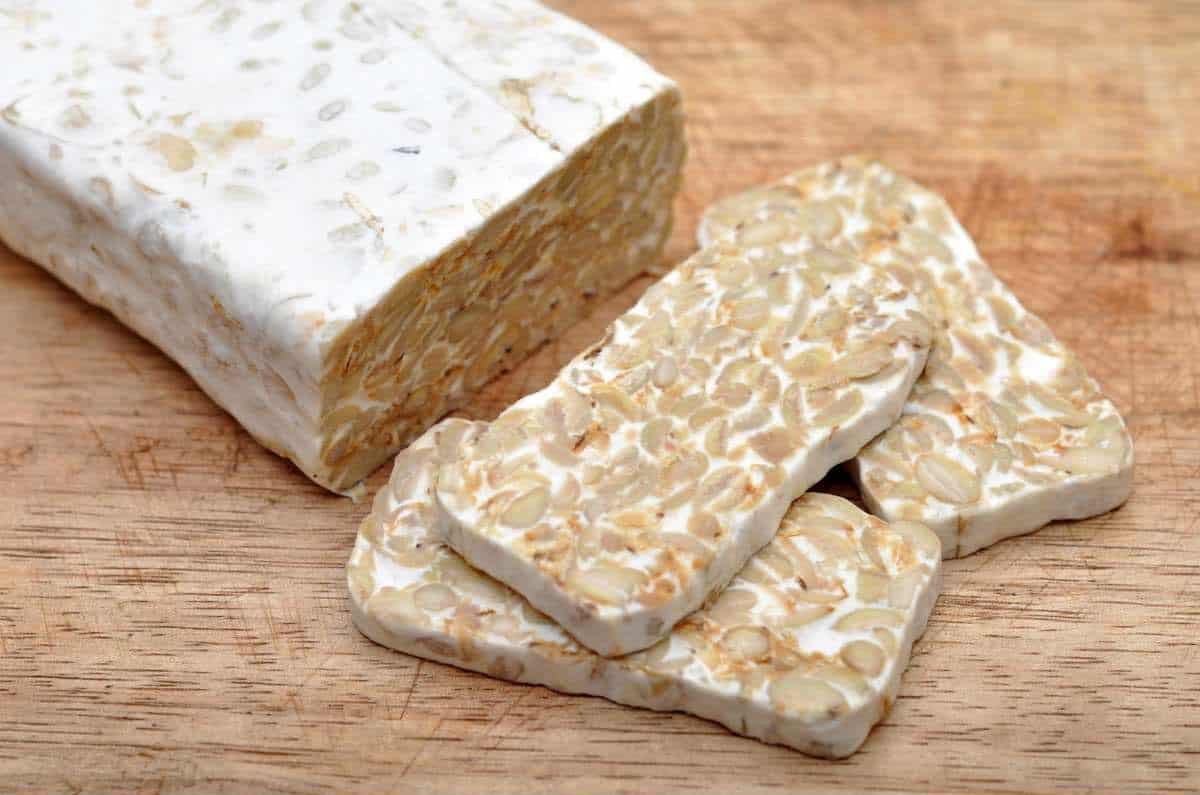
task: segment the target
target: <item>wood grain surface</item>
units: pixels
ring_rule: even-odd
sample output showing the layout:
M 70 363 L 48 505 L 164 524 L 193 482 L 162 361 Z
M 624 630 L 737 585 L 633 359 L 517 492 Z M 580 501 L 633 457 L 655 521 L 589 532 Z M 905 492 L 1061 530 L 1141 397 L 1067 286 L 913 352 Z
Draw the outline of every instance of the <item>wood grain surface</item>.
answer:
M 719 196 L 846 152 L 870 152 L 946 195 L 995 271 L 1074 348 L 1128 418 L 1137 443 L 1136 491 L 1124 509 L 1089 521 L 1058 524 L 946 566 L 945 589 L 890 715 L 853 759 L 833 764 L 740 738 L 698 718 L 655 714 L 494 680 L 389 652 L 359 637 L 349 622 L 342 568 L 367 505 L 329 496 L 254 442 L 159 352 L 27 262 L 0 250 L 0 791 L 49 793 L 312 792 L 783 792 L 919 791 L 1128 793 L 1200 791 L 1200 56 L 1200 3 L 1124 0 L 995 2 L 738 0 L 562 1 L 555 4 L 637 50 L 685 87 L 692 153 L 670 258 L 688 254 L 699 210 Z M 645 278 L 597 310 L 594 318 L 488 389 L 468 413 L 485 418 L 542 383 L 646 287 Z M 824 486 L 847 491 L 836 475 Z

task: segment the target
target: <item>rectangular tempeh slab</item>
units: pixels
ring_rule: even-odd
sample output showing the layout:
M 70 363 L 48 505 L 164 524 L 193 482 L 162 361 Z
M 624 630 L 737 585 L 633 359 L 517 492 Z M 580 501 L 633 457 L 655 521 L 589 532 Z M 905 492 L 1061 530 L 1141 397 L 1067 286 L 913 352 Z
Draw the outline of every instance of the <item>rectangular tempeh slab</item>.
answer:
M 898 273 L 908 272 L 931 317 L 940 319 L 927 366 L 897 424 L 862 451 L 853 464 L 867 505 L 882 518 L 918 520 L 938 532 L 946 557 L 963 556 L 1008 537 L 1030 532 L 1056 519 L 1084 518 L 1111 510 L 1125 501 L 1132 487 L 1133 443 L 1120 415 L 1070 351 L 985 267 L 972 241 L 941 197 L 876 163 L 849 158 L 792 175 L 774 185 L 731 197 L 708 208 L 701 225 L 700 241 L 816 241 Z
M 543 685 L 565 692 L 599 695 L 621 703 L 661 710 L 681 710 L 722 723 L 735 732 L 824 757 L 844 757 L 856 750 L 895 698 L 914 641 L 923 631 L 937 595 L 941 554 L 935 534 L 915 522 L 889 526 L 836 497 L 813 493 L 792 504 L 777 535 L 732 581 L 719 598 L 685 620 L 653 648 L 618 659 L 601 658 L 582 647 L 510 589 L 465 564 L 432 530 L 442 516 L 433 499 L 434 479 L 439 465 L 452 460 L 481 426 L 450 419 L 437 425 L 398 458 L 390 481 L 376 497 L 373 511 L 362 525 L 347 571 L 353 619 L 360 631 L 379 644 L 425 658 L 516 681 Z
M 773 536 L 788 505 L 836 464 L 851 457 L 895 419 L 924 363 L 931 330 L 914 295 L 891 275 L 824 250 L 716 247 L 693 256 L 648 290 L 637 304 L 610 327 L 605 339 L 569 363 L 549 386 L 514 403 L 439 479 L 437 499 L 447 513 L 445 540 L 470 563 L 512 587 L 591 649 L 610 657 L 650 646 L 724 584 Z
M 674 85 L 627 51 L 585 27 L 527 0 L 428 3 L 250 0 L 85 3 L 68 0 L 0 0 L 0 238 L 165 350 L 258 439 L 328 488 L 343 491 L 501 370 L 578 320 L 599 296 L 613 291 L 656 261 L 667 235 L 684 152 L 680 96 Z

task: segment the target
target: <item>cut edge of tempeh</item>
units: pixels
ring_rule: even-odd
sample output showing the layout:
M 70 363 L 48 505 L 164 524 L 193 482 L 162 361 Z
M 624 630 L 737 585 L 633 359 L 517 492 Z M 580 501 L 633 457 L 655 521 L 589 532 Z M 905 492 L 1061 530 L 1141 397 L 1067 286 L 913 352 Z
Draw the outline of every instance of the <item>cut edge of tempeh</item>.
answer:
M 399 282 L 366 316 L 344 331 L 330 347 L 323 383 L 321 476 L 339 488 L 358 482 L 441 417 L 463 406 L 480 388 L 586 317 L 599 301 L 617 291 L 659 261 L 673 225 L 672 201 L 679 188 L 685 150 L 681 96 L 673 84 L 618 119 L 519 197 L 495 213 L 469 237 Z M 524 222 L 531 209 L 550 220 L 537 226 Z M 364 394 L 379 407 L 372 414 L 360 410 Z M 423 353 L 413 362 L 413 340 Z M 422 312 L 410 312 L 415 301 Z M 598 161 L 604 169 L 587 168 Z
M 528 604 L 519 594 L 471 567 L 438 540 L 434 527 L 443 517 L 432 497 L 437 469 L 458 454 L 461 444 L 486 426 L 449 419 L 437 425 L 397 457 L 391 478 L 376 496 L 371 514 L 363 522 L 346 570 L 352 620 L 362 634 L 382 646 L 468 670 L 569 693 L 594 695 L 632 706 L 689 713 L 721 723 L 733 732 L 829 759 L 853 754 L 894 702 L 913 644 L 925 629 L 940 583 L 941 556 L 935 534 L 913 522 L 889 526 L 833 495 L 807 494 L 791 507 L 780 534 L 735 577 L 729 588 L 679 625 L 672 635 L 651 649 L 614 659 L 597 656 Z
M 696 254 L 661 281 L 611 327 L 605 339 L 569 363 L 550 385 L 512 405 L 440 480 L 437 497 L 449 520 L 441 525 L 444 540 L 471 563 L 514 588 L 590 648 L 609 657 L 651 646 L 727 581 L 751 555 L 770 540 L 790 502 L 895 421 L 924 362 L 930 332 L 914 297 L 892 278 L 821 249 L 740 249 L 721 246 Z M 709 535 L 706 544 L 672 545 L 680 536 L 696 535 L 695 522 Z
M 322 451 L 322 464 L 330 468 L 339 483 L 354 483 L 439 419 L 465 404 L 481 387 L 583 319 L 601 301 L 642 273 L 657 269 L 673 225 L 673 201 L 680 188 L 686 149 L 680 88 L 620 44 L 576 20 L 532 0 L 465 4 L 443 0 L 425 4 L 387 5 L 391 21 L 515 117 L 531 133 L 566 159 L 524 194 L 500 209 L 468 238 L 413 275 L 416 287 L 432 293 L 419 316 L 397 329 L 397 320 L 409 315 L 413 283 L 397 284 L 369 315 L 333 343 L 326 376 L 355 367 L 373 399 L 382 394 L 381 408 L 369 426 L 348 425 L 338 413 L 353 412 L 362 395 L 325 391 L 321 429 L 328 441 Z M 419 362 L 400 360 L 415 339 L 429 346 Z M 461 260 L 476 260 L 474 272 L 462 273 Z M 379 328 L 394 330 L 390 337 L 375 339 Z M 529 215 L 542 218 L 540 227 L 525 223 Z M 431 360 L 445 369 L 422 366 Z
M 760 236 L 819 242 L 882 267 L 907 266 L 931 318 L 939 320 L 929 361 L 898 423 L 865 448 L 850 466 L 870 510 L 883 518 L 919 520 L 939 534 L 946 557 L 963 556 L 1010 537 L 1031 532 L 1055 520 L 1087 518 L 1121 506 L 1132 490 L 1133 443 L 1123 418 L 1071 352 L 984 265 L 973 242 L 941 197 L 876 162 L 850 157 L 793 174 L 776 183 L 720 200 L 705 211 L 698 236 L 702 243 Z M 884 239 L 900 239 L 899 249 L 880 247 Z M 899 263 L 891 256 L 898 249 L 908 261 Z

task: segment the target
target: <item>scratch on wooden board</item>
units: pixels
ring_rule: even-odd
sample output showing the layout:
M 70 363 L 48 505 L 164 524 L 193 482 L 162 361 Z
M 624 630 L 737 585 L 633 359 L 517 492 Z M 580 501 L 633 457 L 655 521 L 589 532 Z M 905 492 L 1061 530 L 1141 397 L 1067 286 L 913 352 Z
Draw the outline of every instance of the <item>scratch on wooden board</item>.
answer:
M 397 722 L 402 723 L 407 713 L 420 676 L 424 660 L 417 658 L 416 664 L 412 678 L 398 717 Z
M 402 779 L 407 775 L 424 751 L 435 739 L 444 722 L 444 717 L 438 716 L 434 727 L 426 737 L 422 738 L 418 745 L 417 750 L 406 764 L 399 774 L 397 778 Z
M 522 701 L 533 688 L 522 688 L 515 698 L 508 702 L 498 716 L 490 721 L 482 736 L 483 739 L 491 741 L 485 745 L 495 750 L 507 735 L 503 731 L 493 737 L 493 733 L 501 727 L 505 719 Z

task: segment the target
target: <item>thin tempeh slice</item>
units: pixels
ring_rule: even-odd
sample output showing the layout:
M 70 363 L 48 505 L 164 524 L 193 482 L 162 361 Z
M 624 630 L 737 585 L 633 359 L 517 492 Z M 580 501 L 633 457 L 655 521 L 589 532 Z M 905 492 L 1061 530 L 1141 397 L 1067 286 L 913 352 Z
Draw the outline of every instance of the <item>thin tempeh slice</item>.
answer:
M 893 701 L 914 640 L 922 634 L 938 591 L 940 553 L 936 535 L 917 523 L 885 524 L 836 497 L 811 492 L 792 505 L 776 538 L 752 559 L 716 601 L 683 620 L 668 637 L 649 650 L 616 659 L 597 657 L 501 583 L 468 566 L 430 530 L 442 517 L 431 494 L 438 464 L 452 459 L 481 426 L 451 419 L 438 425 L 398 457 L 390 482 L 377 495 L 373 511 L 363 523 L 347 571 L 354 624 L 369 638 L 392 649 L 491 675 L 658 710 L 681 710 L 720 722 L 733 731 L 823 757 L 845 757 L 856 750 Z M 673 540 L 682 547 L 696 545 L 696 540 L 683 536 Z
M 444 539 L 469 562 L 515 589 L 594 651 L 611 657 L 651 646 L 725 583 L 773 536 L 789 503 L 894 421 L 925 361 L 931 330 L 914 295 L 893 276 L 821 249 L 787 251 L 722 246 L 698 253 L 663 279 L 609 329 L 606 338 L 568 364 L 550 385 L 513 405 L 439 478 L 438 499 L 448 515 Z
M 940 318 L 928 364 L 905 408 L 903 418 L 859 455 L 853 466 L 868 508 L 886 520 L 920 520 L 939 534 L 946 557 L 963 556 L 1001 540 L 1038 529 L 1053 520 L 1082 518 L 1110 511 L 1126 500 L 1132 487 L 1133 445 L 1121 416 L 1073 354 L 985 267 L 972 241 L 941 197 L 877 163 L 850 158 L 798 173 L 774 185 L 733 196 L 710 207 L 701 224 L 700 241 L 774 238 L 808 246 L 819 242 L 905 278 L 923 298 L 929 316 Z

